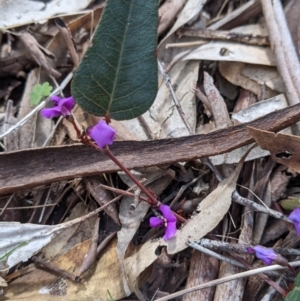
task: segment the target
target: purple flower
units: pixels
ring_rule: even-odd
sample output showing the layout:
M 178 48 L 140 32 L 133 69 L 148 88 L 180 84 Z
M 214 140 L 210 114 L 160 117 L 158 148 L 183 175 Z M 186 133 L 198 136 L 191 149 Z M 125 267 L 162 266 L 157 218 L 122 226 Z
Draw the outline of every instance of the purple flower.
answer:
M 105 122 L 106 121 L 101 120 L 99 123 L 90 129 L 88 131 L 89 136 L 93 139 L 94 139 L 99 148 L 103 148 L 107 145 L 112 145 L 115 137 L 116 131 Z
M 176 232 L 176 218 L 174 214 L 172 212 L 169 206 L 165 205 L 161 205 L 157 208 L 162 212 L 164 218 L 152 217 L 150 219 L 150 226 L 156 228 L 164 226 L 166 227 L 165 235 L 162 237 L 166 240 L 168 240 L 175 236 Z
M 270 265 L 274 262 L 273 261 L 277 259 L 278 254 L 276 254 L 272 248 L 267 248 L 262 246 L 256 245 L 258 246 L 246 248 L 249 254 L 254 254 L 255 252 L 256 257 L 260 259 L 265 262 L 266 265 Z
M 288 217 L 291 221 L 293 221 L 296 231 L 298 236 L 300 236 L 300 208 L 295 208 L 290 214 Z
M 65 117 L 71 115 L 71 111 L 75 105 L 75 101 L 73 97 L 65 98 L 61 98 L 57 96 L 52 96 L 50 101 L 53 101 L 55 105 L 53 108 L 46 108 L 42 110 L 41 111 L 41 115 L 46 118 L 51 118 L 60 116 L 64 116 Z

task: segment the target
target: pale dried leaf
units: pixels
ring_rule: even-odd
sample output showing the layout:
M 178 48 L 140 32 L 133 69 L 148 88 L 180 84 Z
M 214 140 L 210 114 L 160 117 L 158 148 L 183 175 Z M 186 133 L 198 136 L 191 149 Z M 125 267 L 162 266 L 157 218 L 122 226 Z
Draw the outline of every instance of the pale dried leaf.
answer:
M 97 218 L 96 216 L 95 216 L 81 223 L 79 223 L 65 229 L 60 233 L 54 237 L 48 245 L 43 248 L 43 254 L 45 258 L 50 259 L 54 258 L 58 255 L 63 253 L 70 249 L 75 245 L 80 242 L 91 237 L 92 233 L 93 227 Z M 72 210 L 70 216 L 67 217 L 65 221 L 66 222 L 74 220 L 75 218 L 79 218 L 83 216 L 87 213 L 87 207 L 80 201 Z M 90 210 L 93 208 L 89 208 Z
M 254 120 L 272 112 L 282 109 L 288 106 L 288 104 L 286 98 L 284 95 L 285 94 L 281 94 L 276 96 L 254 104 L 236 113 L 232 113 L 232 120 L 238 123 L 246 123 Z
M 201 12 L 202 9 L 207 0 L 188 0 L 185 5 L 184 7 L 178 16 L 177 20 L 171 29 L 161 42 L 160 45 L 162 44 L 164 40 L 165 40 L 178 29 L 182 26 L 188 22 Z
M 245 45 L 237 43 L 227 42 L 210 42 L 210 43 L 197 47 L 186 55 L 182 60 L 201 60 L 224 61 L 230 61 L 243 62 L 251 64 L 259 64 L 269 66 L 275 66 L 276 64 L 275 56 L 274 55 L 270 48 L 251 45 Z
M 43 22 L 56 15 L 61 14 L 69 14 L 76 13 L 83 9 L 87 7 L 91 0 L 78 1 L 72 2 L 72 5 L 70 5 L 70 1 L 62 0 L 54 0 L 45 2 L 43 1 L 28 1 L 17 0 L 13 1 L 1 1 L 0 4 L 1 15 L 0 24 L 0 28 L 5 29 L 20 26 L 26 24 L 39 22 Z
M 86 275 L 88 282 L 84 285 L 75 284 L 67 280 L 67 288 L 62 292 L 66 295 L 60 296 L 60 290 L 53 286 L 55 281 L 58 277 L 37 268 L 31 273 L 26 274 L 12 282 L 6 291 L 5 296 L 7 300 L 40 301 L 50 301 L 63 299 L 65 301 L 78 301 L 76 300 L 86 301 L 95 300 L 95 298 L 100 301 L 106 301 L 110 298 L 106 290 L 109 290 L 115 300 L 120 300 L 126 296 L 123 290 L 120 276 L 118 260 L 116 249 L 116 239 L 110 243 L 102 254 L 100 258 L 95 264 L 94 268 L 88 271 Z M 80 265 L 90 245 L 90 239 L 75 246 L 73 249 L 59 257 L 51 263 L 61 269 L 66 270 L 76 275 Z
M 146 113 L 142 115 L 150 130 L 154 138 L 178 137 L 190 135 L 178 113 L 168 89 L 164 83 L 163 83 L 159 89 L 154 103 Z M 195 87 L 198 75 L 198 70 L 199 66 L 198 62 L 191 61 L 189 62 L 181 62 L 174 66 L 169 74 L 173 87 L 176 87 L 175 90 L 176 95 L 181 105 L 186 118 L 193 129 L 195 128 L 196 120 L 196 114 L 195 97 L 192 89 Z M 125 126 L 133 133 L 136 135 L 139 140 L 146 140 L 148 137 L 145 132 L 138 119 L 134 119 L 126 121 L 122 121 Z
M 187 248 L 187 240 L 198 240 L 217 226 L 227 212 L 231 204 L 231 194 L 235 188 L 236 182 L 245 158 L 247 155 L 246 153 L 230 177 L 227 178 L 219 184 L 217 188 L 200 203 L 199 208 L 200 213 L 189 220 L 182 228 L 178 230 L 176 236 L 169 241 L 165 241 L 162 239 L 155 241 L 149 241 L 142 246 L 137 253 L 130 257 L 125 259 L 125 265 L 128 272 L 127 276 L 130 288 L 133 292 L 137 284 L 140 273 L 153 263 L 158 257 L 155 252 L 158 247 L 166 246 L 168 254 L 175 254 Z
M 53 128 L 53 124 L 52 120 L 41 117 L 40 113 L 36 113 L 24 124 L 20 127 L 19 132 L 20 141 L 19 142 L 19 149 L 26 149 L 34 147 L 41 147 L 44 143 L 51 132 Z M 18 121 L 25 117 L 29 112 L 33 110 L 35 106 L 32 105 L 29 95 L 33 91 L 34 85 L 39 84 L 40 72 L 40 68 L 36 68 L 31 71 L 28 75 L 26 83 L 24 92 L 21 100 L 20 107 L 18 114 Z
M 255 80 L 248 77 L 243 74 L 244 70 L 247 66 L 246 64 L 238 62 L 230 62 L 232 63 L 224 62 L 219 62 L 219 70 L 222 76 L 226 78 L 230 82 L 235 85 L 243 87 L 246 90 L 251 92 L 256 95 L 260 99 L 267 99 L 273 97 L 278 94 L 278 93 L 267 87 L 262 88 L 262 84 L 260 84 Z M 254 67 L 259 67 L 255 65 Z M 263 66 L 262 68 L 267 66 Z
M 213 82 L 213 78 L 206 72 L 204 72 L 204 76 L 203 87 L 205 91 L 207 98 L 209 101 L 210 107 L 209 105 L 210 110 L 213 115 L 216 128 L 217 129 L 223 128 L 230 125 L 231 123 L 227 108 L 227 107 L 223 98 L 218 90 L 215 86 Z
M 284 84 L 280 75 L 275 67 L 247 65 L 245 65 L 242 71 L 242 74 L 252 80 L 256 82 L 260 85 L 265 85 L 268 87 L 272 90 L 277 91 L 281 93 L 285 93 L 286 91 Z
M 158 35 L 160 35 L 172 24 L 178 13 L 182 8 L 186 1 L 187 0 L 168 0 L 161 5 L 159 9 L 159 20 Z
M 9 252 L 15 248 L 15 250 L 1 261 L 1 269 L 8 268 L 12 267 L 21 262 L 25 262 L 32 256 L 38 252 L 42 248 L 49 243 L 56 233 L 62 229 L 55 226 L 41 225 L 27 224 L 23 224 L 16 222 L 0 222 L 0 238 L 1 242 L 0 249 L 0 257 L 2 257 Z M 25 245 L 18 247 L 21 243 L 26 243 Z

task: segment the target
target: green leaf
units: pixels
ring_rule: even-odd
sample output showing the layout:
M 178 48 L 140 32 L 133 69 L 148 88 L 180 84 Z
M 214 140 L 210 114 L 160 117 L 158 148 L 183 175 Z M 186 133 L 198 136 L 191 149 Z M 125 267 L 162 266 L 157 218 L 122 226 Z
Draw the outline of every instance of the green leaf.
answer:
M 41 95 L 40 94 L 35 92 L 31 92 L 30 95 L 31 104 L 34 105 L 38 105 L 41 99 Z
M 44 96 L 45 97 L 50 95 L 52 90 L 53 90 L 53 87 L 51 86 L 50 85 L 48 82 L 44 82 L 42 86 L 41 85 L 42 89 L 42 96 Z
M 38 105 L 42 98 L 50 95 L 53 88 L 48 82 L 46 82 L 42 84 L 44 85 L 36 84 L 33 88 L 33 92 L 30 93 L 30 98 L 32 106 L 33 105 Z
M 298 273 L 298 274 L 295 281 L 295 286 L 293 290 L 288 293 L 284 300 L 287 301 L 299 301 L 300 299 L 300 273 Z
M 125 1 L 115 0 L 108 0 L 100 23 L 95 33 L 91 48 L 87 51 L 74 77 L 72 84 L 72 95 L 80 106 L 88 112 L 98 116 L 109 114 L 112 118 L 119 120 L 130 119 L 139 116 L 149 109 L 156 96 L 157 90 L 157 62 L 155 53 L 157 42 L 157 26 L 158 22 L 157 13 L 157 0 L 144 1 L 138 0 L 129 0 Z

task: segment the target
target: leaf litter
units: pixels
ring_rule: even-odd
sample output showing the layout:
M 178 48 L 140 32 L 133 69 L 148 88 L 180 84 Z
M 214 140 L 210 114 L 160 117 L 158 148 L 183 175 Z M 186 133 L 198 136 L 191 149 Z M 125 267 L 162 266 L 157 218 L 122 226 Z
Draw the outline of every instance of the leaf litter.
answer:
M 256 199 L 243 186 L 253 190 L 268 207 L 278 207 L 278 201 L 297 194 L 298 168 L 297 153 L 298 147 L 297 127 L 293 126 L 298 119 L 295 108 L 293 120 L 283 114 L 279 121 L 268 119 L 293 103 L 293 90 L 297 89 L 289 59 L 282 60 L 276 44 L 274 53 L 267 43 L 259 45 L 260 37 L 274 44 L 274 35 L 259 22 L 258 15 L 261 9 L 258 1 L 232 2 L 234 7 L 217 0 L 213 8 L 208 1 L 173 1 L 161 3 L 160 37 L 157 56 L 169 74 L 172 86 L 184 115 L 180 114 L 160 73 L 157 97 L 150 96 L 147 102 L 154 101 L 152 107 L 139 118 L 122 122 L 113 121 L 125 150 L 129 147 L 125 140 L 142 140 L 147 147 L 149 140 L 161 139 L 161 148 L 154 149 L 155 163 L 145 163 L 152 152 L 132 147 L 123 163 L 133 167 L 158 166 L 136 171 L 147 181 L 157 179 L 149 187 L 169 205 L 173 197 L 172 209 L 186 218 L 187 222 L 179 227 L 175 238 L 164 242 L 161 231 L 149 231 L 149 205 L 138 200 L 139 191 L 113 204 L 113 193 L 133 186 L 122 173 L 101 175 L 101 171 L 117 171 L 113 168 L 82 171 L 95 164 L 87 154 L 82 164 L 80 155 L 75 157 L 78 147 L 74 146 L 74 156 L 78 162 L 78 171 L 63 177 L 63 172 L 71 169 L 70 165 L 64 164 L 50 177 L 37 172 L 41 179 L 37 180 L 24 170 L 18 169 L 25 182 L 12 189 L 17 193 L 2 197 L 1 236 L 0 254 L 2 272 L 11 267 L 10 274 L 2 273 L 1 286 L 8 300 L 15 298 L 39 300 L 52 300 L 53 296 L 64 295 L 67 300 L 89 300 L 97 295 L 99 300 L 120 299 L 134 292 L 139 299 L 152 298 L 155 289 L 159 298 L 194 284 L 194 265 L 184 270 L 183 261 L 193 264 L 202 258 L 193 255 L 187 245 L 188 241 L 198 241 L 207 234 L 240 243 L 272 245 L 275 241 L 283 248 L 299 247 L 299 240 L 290 226 L 264 213 L 248 213 L 248 208 L 232 203 L 231 194 L 236 191 L 252 202 Z M 19 120 L 32 111 L 28 96 L 33 92 L 35 104 L 51 92 L 47 83 L 56 88 L 68 72 L 72 72 L 91 44 L 90 37 L 104 8 L 89 0 L 81 6 L 66 8 L 63 3 L 60 11 L 54 10 L 49 3 L 42 15 L 31 12 L 29 20 L 15 19 L 15 13 L 3 25 L 12 28 L 13 33 L 3 32 L 1 62 L 4 67 L 0 73 L 1 84 L 0 97 L 15 100 L 1 103 L 3 113 L 7 111 L 4 124 L 0 122 L 0 132 L 4 132 L 15 121 L 16 111 Z M 66 151 L 68 146 L 60 146 L 77 140 L 76 133 L 58 121 L 54 129 L 52 121 L 43 122 L 37 115 L 19 129 L 20 136 L 13 134 L 4 140 L 5 153 L 1 154 L 3 162 L 20 148 L 18 156 L 26 154 L 22 150 L 36 154 L 38 150 L 28 148 L 47 145 L 61 147 L 61 156 L 69 158 Z M 163 159 L 163 150 L 169 138 L 175 140 L 192 134 L 186 127 L 187 122 L 195 133 L 203 138 L 194 148 L 204 148 L 205 143 L 211 144 L 207 155 L 226 179 L 217 184 L 216 176 L 195 158 L 201 157 L 198 152 L 194 155 L 183 138 L 180 159 L 172 151 Z M 212 300 L 246 300 L 244 296 L 267 296 L 267 290 L 258 288 L 261 278 L 253 278 L 253 282 L 236 282 L 239 287 L 232 296 L 232 286 L 221 286 L 216 290 L 211 287 Z M 68 273 L 86 280 L 84 289 L 71 281 L 59 278 L 30 265 L 33 255 L 50 259 L 50 265 Z M 242 144 L 248 146 L 228 152 L 230 145 L 239 145 L 235 135 L 231 142 L 229 133 L 233 133 L 233 123 L 242 125 L 247 136 Z M 89 13 L 78 16 L 63 17 L 55 22 L 46 21 L 57 13 L 72 13 L 86 7 L 90 2 L 94 17 Z M 193 179 L 203 171 L 209 174 L 202 179 L 208 190 L 196 189 L 196 184 L 186 189 L 188 174 Z M 297 47 L 296 21 L 292 17 L 290 8 L 296 1 L 287 1 L 287 21 L 291 27 L 292 39 Z M 95 118 L 79 108 L 76 115 L 84 127 L 93 126 Z M 184 31 L 202 34 L 209 30 L 221 30 L 226 39 L 220 38 L 221 31 L 207 38 L 186 35 Z M 245 164 L 241 158 L 249 147 L 252 136 L 259 145 L 249 155 Z M 87 213 L 105 204 L 106 208 L 100 219 L 92 218 Z M 194 214 L 187 213 L 185 205 L 195 199 L 201 200 Z M 23 215 L 15 208 L 24 206 L 24 201 L 37 207 Z M 16 27 L 28 22 L 40 22 L 44 18 L 44 24 L 29 24 L 30 31 Z M 221 266 L 227 266 L 226 273 L 235 274 L 238 270 L 227 263 Z M 150 269 L 158 258 L 157 264 L 167 263 L 163 269 Z M 16 76 L 27 80 L 26 86 L 20 81 L 17 85 L 12 78 Z M 104 191 L 106 184 L 116 187 L 115 192 Z M 248 126 L 258 119 L 262 117 L 260 127 Z M 278 130 L 293 125 L 284 132 L 276 134 L 268 129 Z M 193 298 L 204 301 L 205 297 L 194 292 Z M 275 18 L 280 18 L 279 7 L 275 4 Z M 197 99 L 193 93 L 195 88 L 202 93 Z M 269 18 L 268 11 L 263 7 L 264 18 Z M 178 286 L 171 283 L 171 277 L 178 280 Z M 48 154 L 50 162 L 55 157 L 53 152 Z M 139 161 L 138 152 L 146 154 Z M 26 174 L 33 180 L 29 186 Z M 238 37 L 228 42 L 233 33 Z M 151 291 L 146 289 L 151 278 Z M 168 13 L 163 13 L 164 6 L 168 6 Z M 293 202 L 290 211 L 299 205 Z M 176 279 L 176 270 L 183 273 Z M 16 13 L 24 9 L 17 5 Z M 283 29 L 279 28 L 280 35 L 284 38 Z M 264 120 L 268 120 L 268 128 L 264 127 Z M 216 266 L 214 271 L 216 276 L 220 269 Z M 213 158 L 212 154 L 226 152 Z M 68 95 L 71 91 L 67 88 L 63 91 Z M 188 293 L 183 300 L 191 300 Z M 248 37 L 250 44 L 242 42 Z M 31 190 L 18 190 L 31 186 Z M 119 238 L 113 239 L 117 230 Z M 15 268 L 17 264 L 20 268 L 21 274 Z M 47 187 L 54 180 L 60 181 Z M 17 109 L 21 98 L 21 110 Z M 208 161 L 204 161 L 217 173 Z M 25 47 L 19 46 L 22 39 Z M 45 91 L 36 87 L 46 87 Z M 76 176 L 76 181 L 68 182 Z

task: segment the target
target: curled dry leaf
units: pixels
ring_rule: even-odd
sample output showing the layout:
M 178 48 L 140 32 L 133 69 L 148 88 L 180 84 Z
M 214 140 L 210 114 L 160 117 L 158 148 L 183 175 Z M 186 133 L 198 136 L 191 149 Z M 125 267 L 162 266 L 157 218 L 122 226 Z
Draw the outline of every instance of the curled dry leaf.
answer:
M 182 228 L 178 230 L 175 237 L 169 241 L 165 241 L 162 239 L 155 241 L 149 241 L 142 246 L 137 253 L 132 256 L 125 259 L 125 265 L 127 273 L 128 283 L 132 292 L 138 284 L 138 278 L 141 273 L 157 259 L 156 251 L 159 247 L 166 246 L 168 254 L 175 254 L 187 248 L 187 240 L 193 240 L 197 241 L 217 226 L 227 212 L 231 204 L 231 195 L 236 186 L 236 182 L 243 164 L 245 158 L 248 154 L 249 150 L 243 157 L 232 174 L 223 181 L 219 183 L 218 187 L 202 201 L 198 207 L 199 213 L 188 221 Z
M 180 13 L 175 23 L 164 39 L 161 41 L 160 45 L 172 34 L 178 29 L 182 26 L 188 22 L 201 12 L 202 9 L 207 0 L 187 0 L 187 1 L 184 7 Z
M 187 0 L 169 0 L 165 2 L 164 2 L 159 9 L 159 20 L 158 35 L 161 35 L 174 21 L 178 13 L 182 8 Z
M 260 146 L 263 149 L 268 150 L 271 154 L 273 160 L 278 163 L 285 165 L 298 172 L 300 172 L 300 155 L 299 151 L 300 145 L 300 138 L 297 136 L 278 133 L 277 134 L 272 132 L 266 131 L 251 127 L 247 127 L 251 135 Z
M 38 65 L 41 66 L 54 77 L 57 78 L 61 76 L 61 73 L 60 73 L 54 69 L 52 67 L 48 61 L 47 60 L 44 54 L 41 50 L 35 38 L 30 34 L 26 32 L 19 36 L 19 38 L 24 45 L 29 51 L 31 55 Z

